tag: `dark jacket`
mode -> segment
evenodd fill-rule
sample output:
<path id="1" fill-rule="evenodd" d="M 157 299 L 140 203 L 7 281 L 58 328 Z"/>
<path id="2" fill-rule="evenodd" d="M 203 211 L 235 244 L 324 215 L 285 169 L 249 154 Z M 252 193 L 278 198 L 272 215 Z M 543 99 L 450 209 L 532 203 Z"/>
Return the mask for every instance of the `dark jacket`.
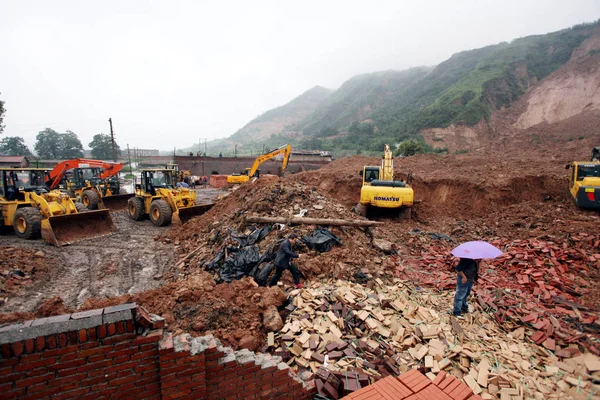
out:
<path id="1" fill-rule="evenodd" d="M 281 244 L 277 252 L 274 264 L 280 268 L 286 268 L 289 266 L 291 258 L 297 258 L 300 256 L 292 250 L 292 246 L 290 240 L 286 238 Z"/>
<path id="2" fill-rule="evenodd" d="M 467 279 L 477 281 L 478 279 L 478 263 L 474 260 L 465 258 L 461 258 L 456 268 L 456 272 L 463 272 L 467 278 Z"/>

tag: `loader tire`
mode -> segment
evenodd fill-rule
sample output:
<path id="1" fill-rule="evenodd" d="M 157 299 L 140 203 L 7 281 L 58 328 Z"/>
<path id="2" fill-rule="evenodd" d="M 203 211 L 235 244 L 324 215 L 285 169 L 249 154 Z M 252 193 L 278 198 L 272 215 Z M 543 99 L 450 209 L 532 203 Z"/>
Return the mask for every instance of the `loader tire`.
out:
<path id="1" fill-rule="evenodd" d="M 100 197 L 99 197 L 98 193 L 93 190 L 84 190 L 81 195 L 81 203 L 82 203 L 90 210 L 94 210 L 98 209 L 98 205 L 100 201 Z"/>
<path id="2" fill-rule="evenodd" d="M 133 197 L 128 200 L 128 216 L 135 221 L 139 221 L 143 219 L 145 214 L 144 209 L 144 204 L 142 199 L 138 197 Z"/>
<path id="3" fill-rule="evenodd" d="M 79 213 L 90 211 L 89 210 L 84 204 L 76 202 L 75 205 L 78 214 Z"/>
<path id="4" fill-rule="evenodd" d="M 172 212 L 171 208 L 168 203 L 164 200 L 156 200 L 151 203 L 150 210 L 150 218 L 152 222 L 155 226 L 163 226 L 167 225 L 171 223 L 172 216 Z"/>
<path id="5" fill-rule="evenodd" d="M 18 237 L 26 239 L 36 239 L 41 237 L 41 224 L 42 216 L 37 208 L 33 207 L 24 207 L 18 209 L 15 213 L 13 221 L 13 225 L 15 233 Z"/>
<path id="6" fill-rule="evenodd" d="M 67 190 L 67 193 L 70 198 L 73 199 L 77 198 L 77 194 L 71 189 Z"/>

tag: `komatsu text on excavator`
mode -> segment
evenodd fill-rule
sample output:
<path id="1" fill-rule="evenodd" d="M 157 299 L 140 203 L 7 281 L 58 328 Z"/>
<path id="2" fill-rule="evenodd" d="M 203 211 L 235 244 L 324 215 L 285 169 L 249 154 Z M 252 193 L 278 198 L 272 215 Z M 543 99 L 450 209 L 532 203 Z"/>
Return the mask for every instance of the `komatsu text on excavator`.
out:
<path id="1" fill-rule="evenodd" d="M 392 212 L 399 218 L 410 219 L 414 197 L 414 193 L 412 188 L 408 182 L 394 180 L 393 155 L 387 143 L 384 148 L 384 153 L 381 166 L 365 166 L 361 172 L 363 180 L 360 195 L 360 201 L 355 208 L 358 213 L 366 217 L 373 214 L 375 210 Z M 407 181 L 410 181 L 410 175 Z"/>
<path id="2" fill-rule="evenodd" d="M 247 168 L 246 170 L 239 174 L 232 174 L 227 177 L 227 182 L 231 184 L 239 184 L 247 182 L 254 177 L 259 177 L 260 174 L 259 167 L 263 162 L 273 158 L 283 153 L 282 173 L 284 172 L 287 166 L 291 153 L 291 146 L 292 145 L 288 144 L 275 150 L 265 154 L 258 156 L 255 160 L 251 168 Z"/>

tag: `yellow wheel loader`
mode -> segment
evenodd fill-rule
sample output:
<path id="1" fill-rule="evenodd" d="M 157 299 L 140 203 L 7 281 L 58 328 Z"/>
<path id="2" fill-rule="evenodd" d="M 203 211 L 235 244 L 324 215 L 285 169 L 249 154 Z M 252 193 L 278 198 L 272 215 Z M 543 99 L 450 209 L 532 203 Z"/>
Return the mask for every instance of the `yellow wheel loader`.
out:
<path id="1" fill-rule="evenodd" d="M 389 145 L 385 144 L 384 153 L 381 166 L 365 166 L 360 173 L 363 180 L 360 195 L 360 200 L 354 210 L 366 217 L 375 212 L 382 214 L 393 214 L 401 219 L 410 219 L 411 215 L 414 198 L 414 193 L 412 188 L 408 182 L 394 180 L 393 157 Z"/>
<path id="2" fill-rule="evenodd" d="M 287 166 L 291 153 L 291 145 L 287 144 L 271 152 L 258 156 L 255 160 L 251 168 L 246 168 L 246 170 L 239 174 L 232 174 L 227 177 L 227 182 L 231 184 L 241 184 L 249 181 L 251 178 L 260 176 L 259 166 L 264 162 L 277 156 L 283 154 L 282 174 L 284 172 Z"/>
<path id="3" fill-rule="evenodd" d="M 583 161 L 576 161 L 567 165 L 566 168 L 571 170 L 569 181 L 569 191 L 574 202 L 578 207 L 592 209 L 600 209 L 600 147 L 595 147 L 592 152 L 591 161 L 587 162 Z"/>
<path id="4" fill-rule="evenodd" d="M 48 171 L 43 169 L 24 168 L 14 169 L 1 168 L 0 173 L 0 212 L 4 226 L 12 226 L 17 236 L 26 239 L 35 239 L 40 237 L 47 242 L 59 247 L 68 244 L 81 240 L 102 236 L 115 232 L 116 228 L 108 210 L 90 211 L 82 204 L 73 202 L 67 194 L 56 190 L 48 191 L 44 183 Z"/>
<path id="5" fill-rule="evenodd" d="M 210 209 L 214 204 L 195 205 L 196 197 L 196 192 L 187 188 L 176 186 L 176 172 L 172 169 L 146 169 L 141 171 L 141 183 L 136 185 L 135 196 L 128 200 L 128 213 L 131 219 L 138 221 L 148 217 L 155 226 L 162 226 L 170 224 L 179 225 L 186 222 L 193 217 L 204 213 Z"/>

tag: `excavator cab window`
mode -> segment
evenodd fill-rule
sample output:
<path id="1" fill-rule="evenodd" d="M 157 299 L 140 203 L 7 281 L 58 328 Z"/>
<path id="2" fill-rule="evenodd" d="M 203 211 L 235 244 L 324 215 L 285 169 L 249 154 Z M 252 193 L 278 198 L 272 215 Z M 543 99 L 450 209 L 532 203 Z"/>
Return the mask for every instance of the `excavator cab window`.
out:
<path id="1" fill-rule="evenodd" d="M 600 177 L 600 165 L 579 165 L 577 169 L 577 179 L 578 181 L 582 180 L 587 177 Z"/>
<path id="2" fill-rule="evenodd" d="M 379 178 L 379 171 L 374 169 L 369 169 L 371 170 L 366 170 L 366 174 L 365 181 L 370 183 L 371 182 L 374 180 L 380 179 Z"/>

